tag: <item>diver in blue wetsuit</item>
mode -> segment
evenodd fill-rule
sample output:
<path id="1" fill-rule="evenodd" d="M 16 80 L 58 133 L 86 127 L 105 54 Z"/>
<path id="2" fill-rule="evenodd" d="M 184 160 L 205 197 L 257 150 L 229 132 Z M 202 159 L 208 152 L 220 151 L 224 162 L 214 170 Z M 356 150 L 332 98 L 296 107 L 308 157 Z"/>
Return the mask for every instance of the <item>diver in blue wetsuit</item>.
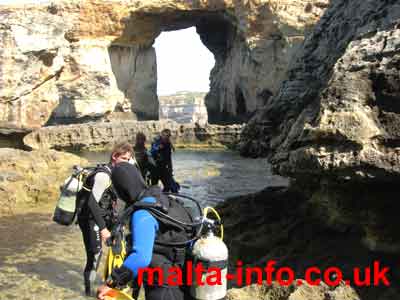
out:
<path id="1" fill-rule="evenodd" d="M 144 188 L 140 181 L 144 181 L 137 168 L 127 163 L 119 163 L 113 170 L 112 179 L 113 185 L 118 194 L 127 204 L 137 207 L 131 215 L 130 224 L 132 244 L 129 254 L 120 268 L 115 268 L 111 275 L 112 279 L 98 289 L 98 299 L 104 299 L 105 294 L 113 287 L 122 288 L 129 283 L 134 284 L 138 277 L 139 269 L 149 267 L 153 268 L 158 267 L 162 269 L 162 276 L 164 280 L 168 277 L 168 269 L 173 266 L 178 267 L 183 267 L 185 260 L 186 249 L 184 243 L 192 238 L 185 228 L 174 225 L 166 218 L 156 216 L 146 208 L 147 206 L 156 207 L 165 215 L 188 223 L 192 221 L 190 216 L 186 210 L 176 202 L 171 200 L 161 192 L 159 187 Z M 164 299 L 179 300 L 184 300 L 184 293 L 181 286 L 170 286 L 165 282 L 159 286 L 158 278 L 154 278 L 154 284 L 149 283 L 144 277 L 145 296 L 147 300 L 160 300 Z"/>

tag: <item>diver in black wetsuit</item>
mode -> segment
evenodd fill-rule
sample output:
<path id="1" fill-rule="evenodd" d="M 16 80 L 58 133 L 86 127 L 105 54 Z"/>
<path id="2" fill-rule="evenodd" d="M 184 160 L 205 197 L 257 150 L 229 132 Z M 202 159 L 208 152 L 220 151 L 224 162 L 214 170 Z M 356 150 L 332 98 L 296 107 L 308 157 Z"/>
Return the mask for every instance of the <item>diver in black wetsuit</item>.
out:
<path id="1" fill-rule="evenodd" d="M 168 192 L 177 193 L 180 188 L 179 184 L 174 180 L 173 174 L 172 157 L 172 153 L 175 149 L 170 139 L 171 135 L 171 131 L 168 129 L 162 129 L 160 136 L 156 137 L 153 142 L 151 148 L 151 154 L 156 164 L 156 179 L 155 184 L 157 184 L 158 180 L 161 180 L 163 187 L 163 192 Z"/>
<path id="2" fill-rule="evenodd" d="M 112 167 L 116 164 L 123 161 L 128 161 L 132 158 L 133 150 L 132 146 L 128 143 L 121 143 L 116 145 L 111 154 L 110 163 L 104 166 L 98 167 L 86 180 L 78 196 L 83 202 L 81 210 L 78 216 L 78 223 L 82 232 L 87 258 L 86 265 L 84 271 L 84 276 L 85 294 L 89 296 L 94 294 L 93 286 L 96 276 L 96 272 L 100 262 L 102 251 L 102 241 L 104 242 L 109 238 L 113 220 L 113 213 L 116 202 L 116 196 L 111 184 Z"/>

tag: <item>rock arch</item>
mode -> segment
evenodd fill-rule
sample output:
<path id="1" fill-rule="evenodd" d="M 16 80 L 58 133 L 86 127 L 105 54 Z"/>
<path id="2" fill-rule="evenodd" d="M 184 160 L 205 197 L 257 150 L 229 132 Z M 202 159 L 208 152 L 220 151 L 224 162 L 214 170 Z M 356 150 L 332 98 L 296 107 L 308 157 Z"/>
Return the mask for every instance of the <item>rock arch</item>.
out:
<path id="1" fill-rule="evenodd" d="M 195 26 L 204 44 L 215 55 L 216 64 L 210 75 L 210 91 L 206 98 L 206 105 L 211 123 L 245 121 L 247 116 L 266 103 L 261 91 L 268 90 L 275 94 L 283 78 L 291 59 L 303 41 L 305 31 L 318 20 L 328 1 L 314 0 L 293 1 L 289 0 L 167 0 L 149 1 L 145 0 L 113 1 L 99 0 L 71 1 L 57 0 L 50 4 L 13 6 L 3 9 L 1 17 L 0 36 L 5 47 L 0 52 L 0 125 L 33 128 L 49 123 L 73 122 L 107 117 L 115 111 L 127 118 L 156 119 L 158 114 L 158 101 L 156 93 L 156 79 L 155 54 L 152 45 L 156 37 L 163 31 L 175 30 Z M 14 107 L 18 107 L 20 113 L 10 115 Z M 237 102 L 247 109 L 237 109 Z"/>

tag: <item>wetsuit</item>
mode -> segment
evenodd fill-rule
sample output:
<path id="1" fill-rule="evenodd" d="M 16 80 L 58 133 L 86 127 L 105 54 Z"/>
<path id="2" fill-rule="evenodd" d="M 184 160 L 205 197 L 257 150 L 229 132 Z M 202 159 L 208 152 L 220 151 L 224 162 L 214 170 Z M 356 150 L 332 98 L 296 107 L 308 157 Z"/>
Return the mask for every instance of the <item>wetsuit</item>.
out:
<path id="1" fill-rule="evenodd" d="M 172 242 L 177 241 L 177 238 L 186 241 L 188 238 L 186 233 L 177 232 L 168 227 L 168 225 L 159 221 L 145 209 L 138 209 L 132 215 L 130 220 L 131 236 L 131 245 L 129 254 L 120 268 L 114 269 L 111 276 L 115 287 L 122 286 L 130 282 L 135 283 L 134 278 L 137 278 L 139 268 L 159 266 L 169 266 L 174 263 L 167 256 L 159 254 L 160 247 L 157 243 L 161 240 Z M 162 198 L 160 189 L 156 191 L 158 200 L 155 197 L 146 195 L 150 193 L 152 196 L 151 189 L 146 189 L 137 168 L 130 166 L 125 163 L 120 163 L 114 168 L 112 176 L 113 185 L 120 197 L 129 205 L 138 200 L 149 203 L 153 203 Z M 184 294 L 180 286 L 168 286 L 166 283 L 162 286 L 151 286 L 145 285 L 146 300 L 161 300 L 165 299 L 180 300 L 184 300 Z M 170 211 L 172 218 L 177 210 L 173 205 Z M 190 219 L 182 219 L 186 222 L 190 222 Z M 178 212 L 182 215 L 182 210 Z"/>
<path id="2" fill-rule="evenodd" d="M 157 179 L 155 167 L 155 163 L 153 159 L 148 152 L 145 146 L 135 145 L 134 148 L 135 158 L 137 162 L 143 178 L 144 178 L 146 182 L 151 184 L 152 185 L 157 184 L 158 179 Z"/>
<path id="3" fill-rule="evenodd" d="M 176 193 L 179 189 L 179 185 L 175 181 L 173 177 L 172 157 L 172 146 L 170 142 L 164 143 L 161 139 L 161 137 L 157 137 L 152 144 L 151 150 L 151 154 L 156 163 L 157 176 L 157 180 L 161 180 L 163 187 L 163 192 L 172 192 Z"/>
<path id="4" fill-rule="evenodd" d="M 113 202 L 117 199 L 113 199 L 114 195 L 110 189 L 111 187 L 111 181 L 110 174 L 106 172 L 107 170 L 97 172 L 93 177 L 92 187 L 90 192 L 86 191 L 81 191 L 87 195 L 81 197 L 84 202 L 81 211 L 78 216 L 78 223 L 82 233 L 87 259 L 84 273 L 85 293 L 89 295 L 93 294 L 94 282 L 96 278 L 96 274 L 101 258 L 102 252 L 102 248 L 100 231 L 108 227 L 110 230 L 112 223 L 112 210 Z"/>
<path id="5" fill-rule="evenodd" d="M 148 267 L 154 259 L 154 247 L 157 234 L 160 228 L 159 222 L 146 210 L 140 209 L 133 213 L 131 219 L 132 249 L 129 256 L 125 260 L 122 267 L 122 272 L 126 272 L 130 271 L 132 278 L 137 278 L 139 269 Z M 168 286 L 165 274 L 164 273 L 164 281 L 162 286 L 159 286 L 156 278 L 155 281 L 155 285 L 150 286 L 144 283 L 146 300 L 161 300 L 165 299 L 176 300 L 182 300 L 185 298 L 183 289 L 179 286 Z M 158 256 L 163 262 L 164 266 L 172 266 L 172 263 L 165 257 L 160 255 Z M 154 197 L 147 197 L 141 200 L 142 202 L 153 203 L 156 201 Z M 157 264 L 151 267 L 164 267 L 161 265 Z"/>

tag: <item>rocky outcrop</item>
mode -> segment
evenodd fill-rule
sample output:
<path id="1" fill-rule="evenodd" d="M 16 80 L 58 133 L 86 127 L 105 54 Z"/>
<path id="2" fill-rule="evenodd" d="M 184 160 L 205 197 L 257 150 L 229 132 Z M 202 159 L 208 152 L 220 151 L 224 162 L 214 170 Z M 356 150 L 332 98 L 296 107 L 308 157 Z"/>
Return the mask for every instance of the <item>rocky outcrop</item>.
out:
<path id="1" fill-rule="evenodd" d="M 270 100 L 267 106 L 255 116 L 247 130 L 247 138 L 243 142 L 243 151 L 249 154 L 271 154 L 276 170 L 281 174 L 293 177 L 308 175 L 332 175 L 349 180 L 397 180 L 399 173 L 398 165 L 399 159 L 397 148 L 400 133 L 397 126 L 399 117 L 396 100 L 400 95 L 397 85 L 400 81 L 398 74 L 400 55 L 400 32 L 398 28 L 400 21 L 399 3 L 383 1 L 376 5 L 374 1 L 334 1 L 309 38 L 305 43 L 300 57 L 289 73 L 289 80 L 283 84 L 278 95 Z"/>
<path id="2" fill-rule="evenodd" d="M 306 41 L 297 61 L 289 71 L 289 79 L 283 83 L 278 94 L 270 99 L 265 108 L 257 113 L 244 130 L 241 145 L 242 153 L 254 156 L 269 156 L 275 173 L 293 178 L 293 183 L 299 186 L 308 204 L 316 213 L 316 226 L 329 228 L 337 234 L 345 236 L 353 229 L 358 230 L 358 234 L 350 237 L 374 253 L 397 253 L 400 248 L 400 236 L 397 230 L 399 225 L 397 196 L 400 179 L 399 125 L 400 113 L 398 105 L 400 76 L 400 4 L 396 1 L 349 1 L 335 0 L 331 5 Z"/>
<path id="3" fill-rule="evenodd" d="M 158 114 L 159 106 L 158 99 L 156 94 L 157 80 L 156 56 L 154 48 L 150 47 L 134 46 L 126 46 L 112 45 L 109 50 L 111 66 L 116 78 L 118 87 L 124 94 L 127 101 L 126 107 L 120 106 L 115 109 L 117 111 L 132 111 L 140 120 L 153 120 L 158 119 Z"/>
<path id="4" fill-rule="evenodd" d="M 159 135 L 162 129 L 169 128 L 172 133 L 172 140 L 175 147 L 198 148 L 209 148 L 224 147 L 234 148 L 240 139 L 242 125 L 231 125 L 227 126 L 215 125 L 207 125 L 202 127 L 196 124 L 179 124 L 173 121 L 115 121 L 111 122 L 99 122 L 71 125 L 49 126 L 35 131 L 25 136 L 24 141 L 25 145 L 35 149 L 73 149 L 78 150 L 83 149 L 96 150 L 112 148 L 115 144 L 121 141 L 129 141 L 134 144 L 137 132 L 143 132 L 147 137 L 149 144 L 155 136 Z"/>
<path id="5" fill-rule="evenodd" d="M 184 92 L 180 92 L 175 94 L 166 96 L 159 96 L 160 105 L 159 116 L 160 120 L 171 119 L 177 122 L 182 124 L 187 123 L 196 123 L 202 126 L 206 125 L 208 121 L 207 109 L 204 103 L 204 98 L 207 93 Z"/>
<path id="6" fill-rule="evenodd" d="M 389 204 L 387 197 L 381 197 L 385 200 L 379 203 L 375 200 L 374 208 L 368 206 L 361 196 L 358 202 L 351 201 L 351 190 L 347 190 L 348 196 L 339 202 L 326 201 L 322 207 L 320 200 L 305 196 L 304 185 L 293 185 L 289 187 L 270 187 L 260 192 L 250 195 L 231 198 L 216 207 L 224 223 L 224 240 L 229 250 L 229 273 L 234 274 L 238 271 L 236 263 L 240 260 L 243 264 L 242 268 L 243 280 L 245 280 L 245 267 L 257 267 L 263 270 L 263 281 L 265 285 L 247 287 L 229 292 L 229 299 L 300 299 L 341 299 L 384 300 L 397 299 L 400 291 L 395 283 L 399 281 L 398 262 L 400 258 L 398 249 L 388 253 L 386 249 L 375 248 L 372 252 L 363 241 L 366 229 L 382 226 L 381 231 L 394 233 L 400 224 L 396 215 L 400 208 L 397 200 Z M 289 267 L 294 273 L 294 278 L 305 279 L 306 270 L 311 267 L 317 267 L 321 272 L 321 278 L 317 275 L 311 280 L 322 279 L 321 285 L 311 287 L 304 282 L 299 288 L 297 280 L 290 286 L 279 286 L 277 282 L 270 286 L 266 286 L 266 275 L 264 269 L 268 261 L 275 261 L 272 280 L 276 280 L 279 269 Z M 338 268 L 342 274 L 343 281 L 337 286 L 326 287 L 324 275 L 330 266 Z M 386 286 L 381 282 L 375 286 L 373 279 L 373 261 L 378 261 L 382 269 L 388 267 L 387 277 L 391 286 Z M 369 286 L 356 284 L 354 274 L 354 268 L 359 268 L 362 279 L 367 278 L 367 268 L 371 269 L 371 281 Z M 329 193 L 334 198 L 340 198 L 341 193 L 334 190 Z M 252 283 L 258 282 L 255 271 L 250 278 Z M 386 205 L 390 205 L 391 215 L 384 211 Z M 383 217 L 390 218 L 390 222 L 382 223 Z M 235 279 L 230 282 L 235 286 Z M 349 286 L 344 283 L 349 279 Z M 364 219 L 360 219 L 360 215 L 364 215 Z M 329 277 L 331 281 L 336 277 Z M 365 189 L 364 194 L 369 193 Z"/>
<path id="7" fill-rule="evenodd" d="M 43 150 L 30 152 L 9 148 L 0 148 L 0 213 L 9 213 L 21 207 L 28 205 L 42 205 L 46 203 L 54 203 L 57 199 L 60 185 L 70 174 L 73 165 L 86 165 L 87 161 L 71 154 L 63 153 L 52 150 Z"/>
<path id="8" fill-rule="evenodd" d="M 109 112 L 113 111 L 117 103 L 124 103 L 124 95 L 117 89 L 116 81 L 111 68 L 108 50 L 109 42 L 103 39 L 83 39 L 72 42 L 68 37 L 68 33 L 79 20 L 79 11 L 69 13 L 65 10 L 59 10 L 55 5 L 37 6 L 23 6 L 16 8 L 2 6 L 0 17 L 0 34 L 3 46 L 0 55 L 0 112 L 1 127 L 37 128 L 42 126 L 48 122 L 77 120 L 85 118 L 98 118 Z"/>
<path id="9" fill-rule="evenodd" d="M 281 286 L 276 282 L 271 285 L 263 284 L 265 285 L 258 285 L 254 284 L 240 289 L 230 289 L 227 294 L 226 299 L 229 300 L 300 300 L 327 300 L 325 299 L 334 300 L 361 300 L 354 289 L 343 284 L 337 287 L 330 287 L 323 283 L 316 286 L 312 286 L 303 281 L 302 280 L 302 285 L 298 286 L 294 284 L 287 286 Z"/>
<path id="10" fill-rule="evenodd" d="M 2 6 L 0 17 L 0 35 L 3 47 L 0 51 L 0 125 L 6 127 L 35 128 L 48 124 L 79 122 L 98 119 L 113 112 L 132 112 L 140 119 L 158 118 L 158 107 L 156 89 L 156 59 L 152 44 L 161 31 L 182 29 L 195 25 L 203 42 L 215 55 L 216 65 L 211 74 L 211 90 L 206 102 L 211 121 L 222 121 L 243 120 L 276 91 L 285 74 L 289 62 L 301 43 L 305 32 L 317 21 L 329 0 L 258 0 L 249 2 L 240 0 L 194 1 L 169 0 L 145 1 L 134 0 L 126 1 L 71 1 L 57 0 L 50 3 Z"/>

